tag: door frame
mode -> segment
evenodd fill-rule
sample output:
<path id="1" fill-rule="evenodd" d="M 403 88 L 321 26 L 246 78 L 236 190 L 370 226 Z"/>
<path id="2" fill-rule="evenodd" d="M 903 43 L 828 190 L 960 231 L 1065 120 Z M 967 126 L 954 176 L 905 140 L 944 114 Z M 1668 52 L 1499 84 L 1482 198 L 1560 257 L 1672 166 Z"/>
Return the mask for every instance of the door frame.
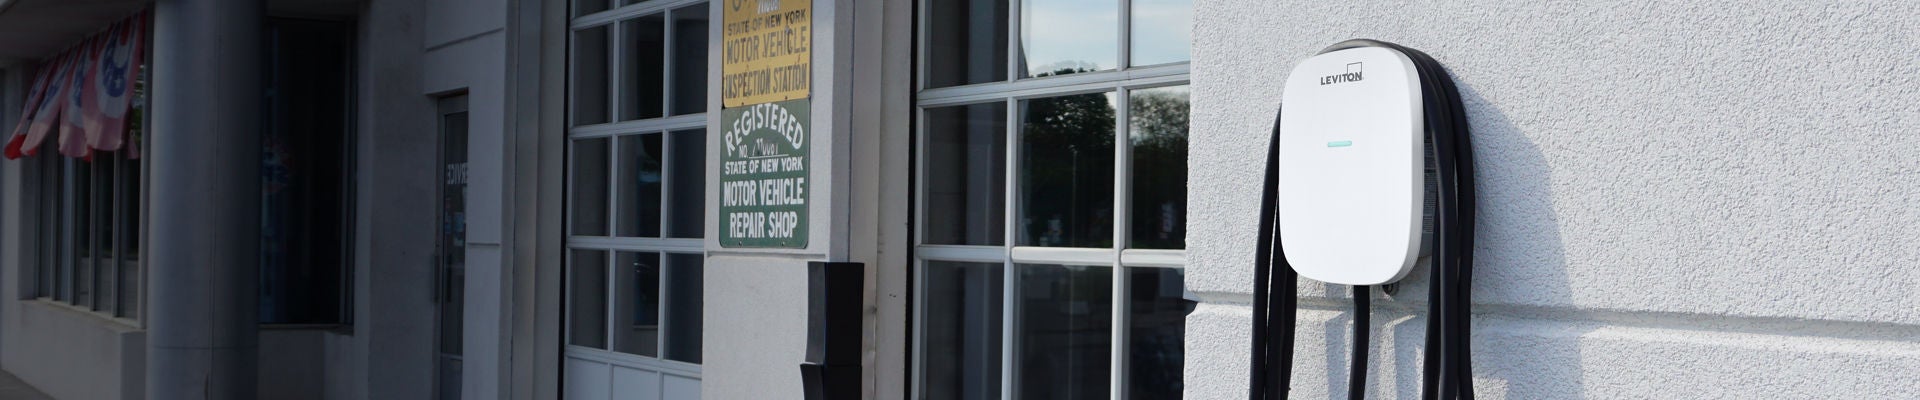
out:
<path id="1" fill-rule="evenodd" d="M 445 318 L 443 304 L 447 299 L 452 281 L 448 275 L 448 260 L 452 250 L 446 239 L 447 235 L 442 229 L 447 225 L 446 216 L 447 158 L 447 118 L 456 114 L 465 114 L 469 122 L 468 132 L 462 135 L 470 135 L 472 117 L 469 112 L 467 92 L 458 92 L 437 96 L 434 115 L 435 133 L 435 157 L 436 181 L 434 193 L 436 204 L 435 226 L 436 236 L 434 242 L 432 282 L 433 321 L 434 331 L 432 337 L 432 394 L 437 399 L 447 388 L 443 386 L 445 370 L 441 362 L 443 355 L 441 351 Z M 463 329 L 460 360 L 464 365 L 465 357 L 464 329 Z M 462 307 L 463 313 L 465 303 L 463 295 Z"/>

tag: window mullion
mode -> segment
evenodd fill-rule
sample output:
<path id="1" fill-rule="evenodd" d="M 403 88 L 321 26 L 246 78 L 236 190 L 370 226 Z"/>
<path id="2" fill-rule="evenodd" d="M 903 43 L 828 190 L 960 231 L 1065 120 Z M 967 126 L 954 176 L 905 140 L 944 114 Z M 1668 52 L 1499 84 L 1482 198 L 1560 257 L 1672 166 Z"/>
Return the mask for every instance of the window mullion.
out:
<path id="1" fill-rule="evenodd" d="M 606 60 L 606 75 L 608 91 L 607 101 L 608 113 L 607 123 L 615 123 L 624 119 L 621 113 L 625 108 L 623 97 L 619 92 L 625 89 L 624 83 L 625 75 L 622 65 L 626 63 L 626 46 L 623 46 L 626 36 L 627 25 L 620 20 L 606 25 L 607 32 L 606 48 L 602 49 L 608 56 Z"/>
<path id="2" fill-rule="evenodd" d="M 659 207 L 651 212 L 658 216 L 656 223 L 658 231 L 658 237 L 665 238 L 675 237 L 669 230 L 669 222 L 673 214 L 669 212 L 669 207 L 675 187 L 682 183 L 672 179 L 674 156 L 673 148 L 675 141 L 670 130 L 646 134 L 659 135 L 660 141 L 659 174 L 662 178 L 660 180 L 657 203 Z M 662 107 L 667 107 L 664 101 Z"/>
<path id="3" fill-rule="evenodd" d="M 110 171 L 96 157 L 96 161 L 89 162 L 89 167 L 94 171 L 90 176 L 89 189 L 93 193 L 90 197 L 90 205 L 93 211 L 89 223 L 89 235 L 91 239 L 93 260 L 89 269 L 89 286 L 91 290 L 89 309 L 96 312 L 103 310 L 105 305 L 105 284 L 103 280 L 103 273 L 107 268 L 107 260 L 111 255 L 108 251 L 110 242 L 103 227 L 111 222 L 112 212 L 109 206 L 112 202 L 111 191 L 103 186 L 111 182 Z"/>
<path id="4" fill-rule="evenodd" d="M 1131 0 L 1112 0 L 1118 2 L 1118 9 L 1119 13 L 1117 17 L 1118 30 L 1117 61 L 1116 70 L 1128 70 L 1132 64 L 1130 51 L 1131 35 Z M 1121 398 L 1116 395 L 1116 399 Z"/>
<path id="5" fill-rule="evenodd" d="M 91 311 L 99 311 L 103 296 L 100 277 L 104 259 L 107 255 L 102 250 L 103 239 L 101 227 L 107 210 L 103 203 L 111 200 L 103 197 L 101 186 L 104 172 L 100 162 L 88 162 L 87 167 L 90 171 L 85 190 L 89 191 L 87 206 L 89 214 L 88 222 L 85 227 L 88 241 L 90 259 L 86 269 L 86 279 L 84 283 L 89 290 L 85 307 Z"/>
<path id="6" fill-rule="evenodd" d="M 1024 58 L 1022 54 L 1021 37 L 1023 21 L 1023 0 L 1008 0 L 1007 9 L 1008 48 L 1006 81 L 1011 82 L 1020 80 L 1022 76 L 1020 62 Z"/>
<path id="7" fill-rule="evenodd" d="M 629 199 L 619 198 L 620 192 L 618 183 L 621 179 L 620 175 L 622 164 L 620 149 L 626 141 L 639 139 L 639 135 L 630 135 L 626 136 L 616 136 L 605 139 L 608 143 L 608 172 L 607 179 L 599 183 L 608 186 L 607 195 L 608 199 L 606 215 L 608 220 L 600 221 L 608 226 L 604 236 L 611 237 L 617 237 L 621 236 L 618 223 L 624 215 L 621 210 L 621 201 L 628 201 Z"/>
<path id="8" fill-rule="evenodd" d="M 624 90 L 625 73 L 621 67 L 625 62 L 625 30 L 629 27 L 619 21 L 606 24 L 608 35 L 603 50 L 609 55 L 606 60 L 605 73 L 609 90 L 606 98 L 607 104 L 607 123 L 617 123 L 623 119 L 622 112 L 626 108 L 620 91 Z M 637 136 L 615 136 L 607 138 L 607 178 L 598 184 L 607 185 L 608 202 L 606 208 L 606 236 L 613 237 L 620 236 L 618 222 L 623 216 L 621 211 L 618 185 L 621 163 L 620 150 L 624 140 L 636 140 Z M 608 349 L 613 348 L 612 319 L 608 319 Z M 610 304 L 616 293 L 609 291 L 607 298 Z M 610 265 L 617 257 L 610 253 L 608 257 Z M 612 306 L 608 308 L 610 315 Z"/>
<path id="9" fill-rule="evenodd" d="M 1128 122 L 1130 118 L 1130 91 L 1123 86 L 1115 89 L 1115 103 L 1114 147 L 1115 155 L 1113 233 L 1113 248 L 1110 255 L 1112 278 L 1112 334 L 1109 389 L 1112 400 L 1126 399 L 1126 381 L 1129 352 L 1127 351 L 1129 312 L 1126 292 L 1128 275 L 1121 258 L 1122 249 L 1126 248 L 1129 241 L 1131 230 L 1131 145 Z M 1122 37 L 1125 37 L 1125 0 L 1117 0 L 1122 2 Z M 1122 62 L 1120 68 L 1125 69 L 1126 46 L 1122 45 L 1120 50 Z"/>
<path id="10" fill-rule="evenodd" d="M 61 198 L 55 205 L 61 212 L 62 219 L 60 236 L 61 240 L 60 256 L 61 295 L 58 299 L 64 302 L 72 302 L 76 296 L 74 280 L 77 263 L 77 244 L 72 231 L 78 222 L 74 204 L 77 197 L 76 183 L 77 179 L 77 172 L 71 160 L 61 159 L 59 163 L 61 167 Z"/>
<path id="11" fill-rule="evenodd" d="M 109 183 L 108 189 L 110 206 L 107 212 L 110 216 L 106 223 L 113 227 L 105 239 L 106 245 L 113 249 L 113 256 L 108 261 L 111 272 L 103 278 L 106 288 L 103 292 L 111 295 L 112 300 L 99 307 L 110 315 L 118 316 L 121 312 L 119 307 L 121 294 L 119 278 L 123 267 L 121 260 L 127 256 L 121 238 L 124 234 L 125 225 L 121 222 L 126 216 L 123 210 L 126 201 L 122 199 L 128 195 L 122 191 L 124 178 L 122 164 L 124 160 L 116 153 L 108 153 L 107 158 L 111 160 L 108 167 L 112 173 L 113 178 Z"/>
<path id="12" fill-rule="evenodd" d="M 1019 146 L 1021 127 L 1018 123 L 1020 113 L 1017 100 L 1007 99 L 1006 104 L 1008 110 L 1005 114 L 1006 121 L 1007 151 L 1004 185 L 1004 206 L 1003 240 L 1006 258 L 1003 262 L 1002 298 L 1001 397 L 1005 399 L 1014 399 L 1018 376 L 1015 371 L 1018 324 L 1016 305 L 1018 301 L 1019 286 L 1017 266 L 1012 260 L 1012 250 L 1017 241 L 1017 223 L 1020 211 L 1018 205 L 1018 170 L 1021 151 Z M 1010 0 L 1016 3 L 1020 0 Z"/>
<path id="13" fill-rule="evenodd" d="M 1130 240 L 1132 220 L 1131 206 L 1132 146 L 1129 134 L 1130 106 L 1131 90 L 1124 87 L 1115 89 L 1114 162 L 1114 182 L 1113 247 L 1115 251 L 1115 260 L 1117 265 L 1119 250 L 1127 248 Z"/>
<path id="14" fill-rule="evenodd" d="M 661 252 L 655 254 L 654 262 L 657 267 L 656 290 L 657 301 L 655 318 L 656 346 L 655 356 L 663 360 L 667 359 L 668 346 L 670 345 L 668 323 L 667 313 L 672 307 L 673 296 L 668 296 L 668 291 L 675 289 L 667 282 L 672 282 L 673 267 L 668 265 L 669 253 Z"/>
<path id="15" fill-rule="evenodd" d="M 601 350 L 614 351 L 616 339 L 618 323 L 615 303 L 619 297 L 617 293 L 618 252 L 595 250 L 603 253 L 602 262 L 605 269 L 603 275 L 605 290 L 601 300 L 603 308 L 603 330 L 604 336 L 601 345 Z"/>
<path id="16" fill-rule="evenodd" d="M 913 126 L 911 132 L 914 151 L 911 158 L 913 163 L 912 178 L 912 210 L 910 216 L 912 224 L 911 245 L 917 247 L 927 242 L 926 208 L 928 193 L 926 159 L 929 158 L 930 139 L 927 133 L 927 110 L 923 108 L 915 108 L 912 116 Z"/>
<path id="17" fill-rule="evenodd" d="M 565 153 L 567 160 L 565 167 L 565 184 L 568 189 L 565 194 L 563 218 L 563 229 L 569 237 L 574 236 L 577 231 L 574 226 L 574 217 L 579 207 L 573 206 L 573 197 L 577 195 L 573 189 L 578 187 L 577 169 L 572 159 L 578 156 L 578 142 L 582 139 L 568 139 L 566 143 Z M 443 253 L 440 257 L 447 257 Z M 570 112 L 573 107 L 568 107 Z"/>
<path id="18" fill-rule="evenodd" d="M 1113 258 L 1114 263 L 1111 269 L 1112 290 L 1110 298 L 1112 304 L 1110 373 L 1109 388 L 1111 399 L 1118 400 L 1125 399 L 1129 359 L 1128 343 L 1130 334 L 1127 329 L 1130 323 L 1129 297 L 1127 291 L 1129 276 L 1126 268 L 1119 264 L 1119 252 L 1115 250 Z"/>

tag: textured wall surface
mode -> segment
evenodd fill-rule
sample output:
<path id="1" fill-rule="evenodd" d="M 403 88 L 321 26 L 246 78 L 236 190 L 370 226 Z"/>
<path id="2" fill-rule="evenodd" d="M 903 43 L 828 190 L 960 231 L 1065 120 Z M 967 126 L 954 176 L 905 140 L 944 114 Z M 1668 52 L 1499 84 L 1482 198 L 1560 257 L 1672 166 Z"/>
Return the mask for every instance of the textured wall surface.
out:
<path id="1" fill-rule="evenodd" d="M 1480 201 L 1473 299 L 1476 390 L 1485 398 L 1911 398 L 1920 392 L 1920 298 L 1920 55 L 1920 3 L 1894 1 L 1825 3 L 1775 2 L 1736 5 L 1655 1 L 1513 2 L 1195 0 L 1189 288 L 1206 302 L 1189 318 L 1187 392 L 1190 399 L 1245 399 L 1253 240 L 1264 145 L 1288 69 L 1325 46 L 1350 38 L 1375 38 L 1424 50 L 1448 68 L 1459 86 L 1474 133 Z M 1344 396 L 1349 335 L 1346 288 L 1303 280 L 1294 395 L 1306 398 Z M 1411 275 L 1395 298 L 1375 300 L 1372 390 L 1380 398 L 1417 398 L 1426 275 L 1422 268 Z"/>

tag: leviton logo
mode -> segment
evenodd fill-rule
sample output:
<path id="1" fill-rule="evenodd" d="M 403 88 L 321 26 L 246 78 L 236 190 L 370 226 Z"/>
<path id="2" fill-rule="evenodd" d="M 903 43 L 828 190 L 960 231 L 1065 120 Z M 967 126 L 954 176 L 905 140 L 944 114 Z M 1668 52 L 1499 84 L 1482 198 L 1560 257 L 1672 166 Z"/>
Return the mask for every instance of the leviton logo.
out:
<path id="1" fill-rule="evenodd" d="M 1359 62 L 1346 64 L 1346 73 L 1324 76 L 1321 80 L 1321 85 L 1327 85 L 1346 82 L 1353 82 L 1363 80 L 1363 63 Z"/>

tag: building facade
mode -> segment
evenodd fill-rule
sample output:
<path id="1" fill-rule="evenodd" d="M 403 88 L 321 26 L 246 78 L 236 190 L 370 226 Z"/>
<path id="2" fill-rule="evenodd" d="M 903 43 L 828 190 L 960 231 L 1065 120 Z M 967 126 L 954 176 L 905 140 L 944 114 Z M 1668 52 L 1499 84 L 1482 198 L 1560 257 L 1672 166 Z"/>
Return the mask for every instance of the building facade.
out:
<path id="1" fill-rule="evenodd" d="M 0 166 L 0 368 L 55 398 L 488 399 L 802 399 L 810 386 L 801 369 L 824 336 L 855 337 L 858 385 L 832 399 L 1235 399 L 1248 397 L 1254 249 L 1266 144 L 1288 71 L 1326 46 L 1352 37 L 1392 41 L 1433 54 L 1457 83 L 1473 133 L 1480 203 L 1472 304 L 1474 389 L 1481 398 L 1907 398 L 1920 390 L 1920 182 L 1920 48 L 1920 6 L 1894 1 L 1720 5 L 1624 0 L 1585 4 L 1091 0 L 0 0 L 0 130 L 40 120 L 46 77 L 124 26 L 139 26 L 146 57 L 136 58 L 123 146 L 54 135 Z M 1390 293 L 1374 291 L 1368 395 L 1380 398 L 1419 398 L 1428 276 L 1417 271 Z M 1291 394 L 1302 399 L 1341 396 L 1353 339 L 1347 287 L 1301 281 Z M 862 270 L 858 331 L 814 331 L 810 262 Z"/>

